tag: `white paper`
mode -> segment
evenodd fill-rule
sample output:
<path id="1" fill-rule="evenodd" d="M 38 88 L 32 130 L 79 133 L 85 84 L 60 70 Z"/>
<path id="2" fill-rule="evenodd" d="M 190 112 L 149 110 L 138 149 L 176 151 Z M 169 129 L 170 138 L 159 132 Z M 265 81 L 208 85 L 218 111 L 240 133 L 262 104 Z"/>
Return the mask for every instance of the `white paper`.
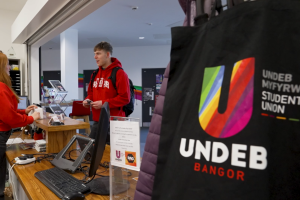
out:
<path id="1" fill-rule="evenodd" d="M 27 143 L 35 143 L 37 141 L 33 139 L 24 139 L 24 142 Z"/>
<path id="2" fill-rule="evenodd" d="M 127 168 L 132 170 L 139 171 L 140 169 L 140 131 L 139 122 L 127 121 L 110 121 L 110 135 L 111 157 L 111 165 Z"/>
<path id="3" fill-rule="evenodd" d="M 14 138 L 12 139 L 8 139 L 7 143 L 5 144 L 14 144 L 23 143 L 24 141 L 20 138 Z"/>

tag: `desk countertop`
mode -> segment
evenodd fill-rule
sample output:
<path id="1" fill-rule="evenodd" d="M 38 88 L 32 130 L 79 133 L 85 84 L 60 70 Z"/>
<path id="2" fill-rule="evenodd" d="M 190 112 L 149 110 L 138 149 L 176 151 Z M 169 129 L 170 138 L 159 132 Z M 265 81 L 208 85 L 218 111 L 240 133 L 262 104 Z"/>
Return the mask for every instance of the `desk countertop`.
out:
<path id="1" fill-rule="evenodd" d="M 59 198 L 53 193 L 42 183 L 36 178 L 35 178 L 34 174 L 39 171 L 40 171 L 55 167 L 47 160 L 43 160 L 39 163 L 32 163 L 25 165 L 15 165 L 13 169 L 28 198 L 31 200 L 59 200 Z M 40 153 L 33 149 L 23 150 L 16 144 L 8 148 L 6 152 L 6 157 L 12 167 L 12 160 L 16 157 L 20 156 L 22 154 L 35 154 Z M 138 177 L 138 172 L 131 171 L 132 175 L 128 179 L 130 183 L 130 189 L 126 193 L 133 199 L 134 194 L 136 185 L 136 181 L 132 178 Z M 90 194 L 86 196 L 86 200 L 109 200 L 109 196 L 101 195 Z M 106 146 L 101 163 L 110 161 L 110 146 Z M 104 168 L 100 166 L 97 172 L 97 174 L 108 176 L 110 171 Z M 85 176 L 82 172 L 77 172 L 71 175 L 75 177 L 80 180 Z M 19 132 L 13 134 L 11 138 L 15 137 L 21 133 Z M 28 139 L 26 135 L 22 134 L 21 137 L 23 139 Z M 36 158 L 42 155 L 35 155 Z M 123 175 L 127 174 L 123 171 Z M 73 158 L 73 152 L 72 154 L 72 159 Z M 99 176 L 94 177 L 98 178 Z"/>
<path id="2" fill-rule="evenodd" d="M 68 117 L 65 117 L 64 124 L 66 125 L 56 126 L 52 126 L 48 124 L 50 118 L 48 118 L 37 120 L 35 122 L 37 126 L 45 130 L 50 132 L 59 131 L 64 131 L 78 129 L 85 129 L 90 127 L 90 124 L 85 122 L 83 122 L 79 120 L 72 119 Z M 48 112 L 47 117 L 49 114 Z"/>
<path id="3" fill-rule="evenodd" d="M 34 176 L 35 172 L 44 170 L 55 167 L 47 160 L 43 160 L 39 163 L 32 163 L 25 165 L 15 165 L 13 169 L 28 198 L 31 200 L 59 200 L 59 198 L 53 193 L 42 183 Z M 12 160 L 16 157 L 21 156 L 21 154 L 35 154 L 40 153 L 33 149 L 23 150 L 16 144 L 8 148 L 6 152 L 6 157 L 12 167 Z M 92 194 L 86 196 L 86 200 L 108 200 L 110 196 L 103 196 Z M 106 146 L 102 161 L 100 162 L 109 161 L 110 150 L 109 146 Z M 77 172 L 71 175 L 75 177 L 80 180 L 85 176 L 82 172 Z M 104 175 L 109 175 L 108 169 L 105 173 L 100 173 L 106 170 L 105 168 L 99 167 L 97 173 Z M 28 136 L 22 134 L 21 137 L 23 139 L 27 139 Z M 15 132 L 12 137 L 14 137 L 20 134 L 20 132 Z M 35 157 L 39 157 L 41 155 L 35 155 Z"/>
<path id="4" fill-rule="evenodd" d="M 39 163 L 32 163 L 25 165 L 15 165 L 13 169 L 28 198 L 31 200 L 58 200 L 60 199 L 33 175 L 37 172 L 55 167 L 47 160 L 43 160 Z M 23 153 L 29 154 L 33 154 L 40 153 L 33 149 L 27 150 L 20 150 L 17 145 L 13 145 L 6 151 L 6 156 L 11 166 L 12 166 L 12 162 L 11 162 L 14 158 L 19 156 Z M 91 199 L 100 200 L 108 200 L 110 196 L 103 196 L 92 194 L 86 196 L 86 200 L 93 200 Z M 102 162 L 109 161 L 109 147 L 105 149 L 105 153 L 103 157 Z M 73 176 L 80 180 L 85 176 L 82 172 L 76 172 Z M 100 166 L 97 172 L 103 175 L 109 175 L 108 170 L 104 173 L 100 173 L 106 169 Z M 35 155 L 35 157 L 39 157 L 39 155 Z"/>

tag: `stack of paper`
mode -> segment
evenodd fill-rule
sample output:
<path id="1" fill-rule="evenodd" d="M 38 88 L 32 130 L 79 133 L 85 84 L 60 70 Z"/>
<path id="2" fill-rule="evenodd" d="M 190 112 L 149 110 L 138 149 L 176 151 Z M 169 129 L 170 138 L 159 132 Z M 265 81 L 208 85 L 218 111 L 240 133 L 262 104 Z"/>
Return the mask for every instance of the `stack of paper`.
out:
<path id="1" fill-rule="evenodd" d="M 33 139 L 24 139 L 24 142 L 27 143 L 35 143 L 37 141 Z"/>
<path id="2" fill-rule="evenodd" d="M 44 140 L 36 140 L 35 147 L 35 149 L 39 152 L 45 152 L 46 150 L 46 141 Z"/>
<path id="3" fill-rule="evenodd" d="M 15 138 L 11 139 L 7 139 L 9 140 L 5 143 L 8 145 L 9 144 L 14 144 L 23 143 L 24 141 L 20 138 Z"/>
<path id="4" fill-rule="evenodd" d="M 29 149 L 31 149 L 35 147 L 35 143 L 20 143 L 19 146 L 20 147 L 24 150 Z"/>

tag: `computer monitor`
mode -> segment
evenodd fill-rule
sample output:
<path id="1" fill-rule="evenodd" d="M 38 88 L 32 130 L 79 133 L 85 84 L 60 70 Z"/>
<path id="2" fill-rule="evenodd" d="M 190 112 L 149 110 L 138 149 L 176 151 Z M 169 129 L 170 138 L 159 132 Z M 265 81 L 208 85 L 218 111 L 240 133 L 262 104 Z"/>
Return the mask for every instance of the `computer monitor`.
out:
<path id="1" fill-rule="evenodd" d="M 20 98 L 18 105 L 18 109 L 22 110 L 27 108 L 29 104 L 28 101 L 28 97 L 26 96 L 19 96 Z"/>
<path id="2" fill-rule="evenodd" d="M 106 144 L 106 140 L 108 136 L 110 115 L 109 106 L 107 102 L 102 105 L 96 133 L 93 138 L 89 138 L 78 136 L 74 136 L 68 144 L 51 162 L 55 166 L 65 170 L 68 170 L 74 173 L 80 165 L 84 158 L 90 162 L 90 168 L 88 174 L 89 177 L 96 175 L 96 172 L 102 159 Z M 94 179 L 88 184 L 91 188 L 93 192 L 98 194 L 105 195 L 109 195 L 110 190 L 109 185 L 109 177 L 103 177 Z M 130 185 L 128 181 L 124 180 L 123 181 L 121 168 L 117 168 L 119 169 L 114 172 L 119 175 L 118 177 L 119 183 L 114 185 L 112 190 L 114 194 L 118 194 L 123 192 L 129 189 Z M 74 162 L 66 159 L 65 160 L 64 156 L 67 151 L 72 145 L 76 140 L 77 140 L 82 151 L 78 158 Z M 120 171 L 118 173 L 116 171 Z"/>
<path id="3" fill-rule="evenodd" d="M 98 122 L 97 133 L 94 139 L 95 140 L 95 144 L 93 146 L 91 153 L 91 161 L 89 173 L 89 177 L 95 175 L 103 156 L 103 153 L 105 149 L 106 141 L 108 135 L 109 127 L 110 113 L 109 106 L 107 102 L 105 102 L 101 108 L 100 116 Z"/>
<path id="4" fill-rule="evenodd" d="M 90 135 L 91 138 L 95 140 L 94 146 L 90 149 L 91 159 L 90 157 L 91 162 L 89 172 L 89 176 L 93 176 L 96 175 L 96 172 L 102 159 L 103 154 L 107 140 L 109 130 L 110 120 L 109 104 L 106 101 L 101 108 L 100 116 L 96 133 L 95 135 Z M 109 178 L 107 175 L 106 177 L 102 177 L 94 179 L 88 184 L 92 191 L 94 193 L 102 195 L 110 195 L 110 189 Z M 112 186 L 112 190 L 113 194 L 118 194 L 122 193 L 126 191 L 130 188 L 130 184 L 127 180 L 123 180 L 122 172 L 120 167 L 116 167 L 114 170 L 114 176 L 115 182 Z M 84 149 L 84 145 L 79 143 L 80 147 Z"/>

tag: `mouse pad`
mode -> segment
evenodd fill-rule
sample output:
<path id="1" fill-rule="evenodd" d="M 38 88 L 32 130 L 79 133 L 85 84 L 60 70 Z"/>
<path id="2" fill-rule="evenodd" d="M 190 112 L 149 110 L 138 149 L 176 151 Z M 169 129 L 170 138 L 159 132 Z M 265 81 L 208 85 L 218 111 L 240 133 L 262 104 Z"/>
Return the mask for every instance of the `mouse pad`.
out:
<path id="1" fill-rule="evenodd" d="M 91 193 L 93 193 L 101 195 L 109 195 L 110 193 L 109 181 L 109 177 L 103 177 L 92 180 L 90 183 L 86 184 L 90 187 L 91 190 Z M 130 184 L 127 180 L 123 180 L 123 183 L 114 183 L 113 192 L 115 194 L 119 194 L 128 190 L 130 186 Z"/>

